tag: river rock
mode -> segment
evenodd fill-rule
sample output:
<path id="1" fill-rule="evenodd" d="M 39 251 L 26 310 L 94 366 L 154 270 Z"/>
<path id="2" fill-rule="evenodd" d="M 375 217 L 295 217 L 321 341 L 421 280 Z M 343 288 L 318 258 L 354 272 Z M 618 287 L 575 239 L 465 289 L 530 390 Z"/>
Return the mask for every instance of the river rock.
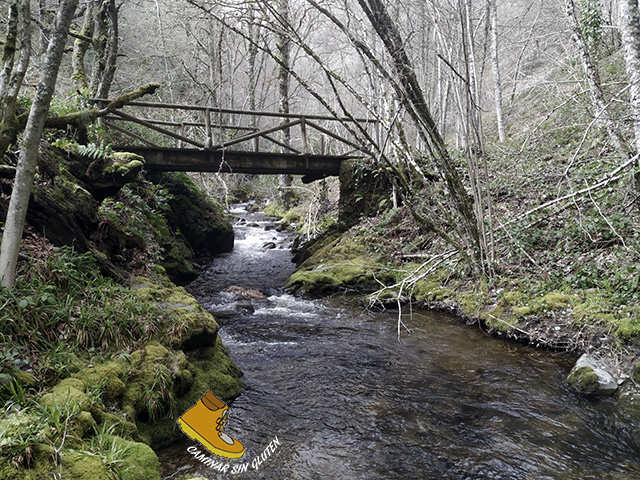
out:
<path id="1" fill-rule="evenodd" d="M 237 302 L 235 307 L 238 312 L 242 312 L 253 313 L 255 312 L 255 309 L 250 300 L 243 300 Z"/>
<path id="2" fill-rule="evenodd" d="M 225 292 L 231 293 L 239 297 L 244 298 L 261 299 L 259 300 L 267 299 L 267 295 L 260 291 L 256 289 L 246 289 L 240 286 L 233 285 L 226 288 Z"/>
<path id="3" fill-rule="evenodd" d="M 268 242 L 264 244 L 263 244 L 262 248 L 267 249 L 274 249 L 277 247 L 275 243 L 273 242 Z"/>
<path id="4" fill-rule="evenodd" d="M 618 389 L 618 384 L 615 379 L 596 358 L 589 354 L 583 354 L 578 360 L 572 369 L 567 379 L 568 383 L 577 391 L 584 394 L 605 395 L 613 395 Z"/>

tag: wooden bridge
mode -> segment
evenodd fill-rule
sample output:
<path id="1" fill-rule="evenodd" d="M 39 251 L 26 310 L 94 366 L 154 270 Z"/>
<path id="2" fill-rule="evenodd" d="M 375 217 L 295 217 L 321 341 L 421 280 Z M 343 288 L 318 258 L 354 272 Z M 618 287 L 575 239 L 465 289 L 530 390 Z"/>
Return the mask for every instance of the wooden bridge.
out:
<path id="1" fill-rule="evenodd" d="M 139 154 L 145 158 L 145 168 L 150 171 L 191 171 L 204 172 L 302 175 L 304 183 L 339 174 L 341 162 L 346 159 L 364 156 L 363 147 L 350 135 L 348 126 L 357 122 L 369 129 L 372 136 L 377 135 L 378 122 L 370 119 L 335 118 L 327 116 L 241 110 L 185 105 L 144 102 L 132 102 L 103 119 L 102 124 L 114 139 L 115 149 Z M 99 104 L 107 104 L 109 99 L 92 99 Z"/>

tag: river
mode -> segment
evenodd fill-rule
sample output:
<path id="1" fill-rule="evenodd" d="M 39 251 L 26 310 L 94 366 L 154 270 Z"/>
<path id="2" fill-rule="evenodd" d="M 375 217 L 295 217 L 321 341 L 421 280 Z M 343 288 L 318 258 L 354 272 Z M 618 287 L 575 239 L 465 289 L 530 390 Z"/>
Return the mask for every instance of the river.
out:
<path id="1" fill-rule="evenodd" d="M 634 446 L 625 423 L 616 415 L 614 399 L 591 399 L 575 395 L 563 382 L 575 359 L 568 355 L 539 350 L 485 335 L 477 326 L 469 326 L 448 315 L 419 311 L 402 318 L 410 330 L 397 337 L 397 312 L 368 312 L 347 296 L 316 300 L 285 294 L 281 287 L 293 269 L 288 248 L 291 238 L 272 229 L 273 221 L 258 214 L 247 214 L 241 205 L 231 211 L 241 218 L 236 227 L 235 251 L 204 266 L 198 279 L 188 287 L 204 307 L 225 319 L 219 332 L 235 363 L 243 370 L 247 389 L 230 406 L 230 420 L 225 432 L 242 442 L 247 451 L 242 458 L 234 460 L 218 458 L 228 470 L 209 468 L 191 454 L 196 449 L 205 450 L 188 438 L 159 453 L 166 480 L 189 474 L 206 478 L 291 479 L 586 480 L 640 480 L 640 451 Z M 267 294 L 267 299 L 239 299 L 237 294 L 223 291 L 230 285 L 258 289 Z M 276 248 L 262 248 L 268 242 L 275 242 Z"/>

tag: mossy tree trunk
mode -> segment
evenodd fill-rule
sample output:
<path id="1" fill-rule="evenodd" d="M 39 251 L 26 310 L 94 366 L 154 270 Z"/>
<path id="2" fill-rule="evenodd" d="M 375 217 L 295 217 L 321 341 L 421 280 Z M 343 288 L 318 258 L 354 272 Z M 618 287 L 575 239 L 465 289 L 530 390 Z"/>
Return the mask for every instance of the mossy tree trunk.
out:
<path id="1" fill-rule="evenodd" d="M 31 51 L 31 17 L 29 0 L 14 0 L 10 5 L 9 10 L 6 40 L 2 52 L 2 63 L 0 75 L 0 153 L 4 152 L 13 139 L 10 132 L 15 128 L 16 120 L 16 105 L 18 94 L 22 85 L 30 61 Z"/>
<path id="2" fill-rule="evenodd" d="M 114 0 L 102 0 L 96 3 L 91 2 L 87 5 L 82 26 L 80 31 L 72 33 L 76 38 L 73 56 L 73 77 L 82 93 L 89 97 L 107 98 L 114 78 L 119 47 L 118 28 L 118 10 Z M 85 60 L 86 55 L 90 48 L 93 48 L 95 61 L 91 70 L 91 79 L 89 77 Z"/>
<path id="3" fill-rule="evenodd" d="M 49 45 L 41 73 L 41 79 L 38 85 L 21 144 L 20 155 L 13 189 L 8 211 L 2 242 L 0 246 L 0 283 L 4 286 L 10 287 L 14 285 L 17 260 L 31 191 L 34 177 L 39 145 L 53 95 L 60 65 L 63 56 L 70 25 L 79 0 L 65 0 L 60 6 L 55 29 Z"/>

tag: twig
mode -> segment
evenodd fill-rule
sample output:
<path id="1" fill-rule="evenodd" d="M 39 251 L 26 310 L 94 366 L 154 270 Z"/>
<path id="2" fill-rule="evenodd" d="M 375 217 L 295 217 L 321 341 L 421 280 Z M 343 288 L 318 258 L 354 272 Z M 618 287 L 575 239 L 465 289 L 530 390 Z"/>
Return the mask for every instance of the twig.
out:
<path id="1" fill-rule="evenodd" d="M 514 325 L 497 317 L 496 317 L 490 313 L 487 313 L 488 316 L 495 320 L 505 324 L 511 328 L 525 335 L 530 339 L 534 339 L 533 334 L 517 327 Z M 548 342 L 542 338 L 536 338 L 536 340 L 540 343 L 548 344 Z"/>
<path id="2" fill-rule="evenodd" d="M 506 225 L 509 225 L 518 221 L 534 213 L 566 200 L 571 199 L 579 195 L 591 192 L 605 187 L 615 180 L 622 178 L 622 175 L 618 175 L 618 173 L 634 163 L 640 158 L 640 154 L 637 154 L 615 169 L 595 184 L 572 193 L 555 199 L 538 206 L 526 212 L 507 222 Z"/>

